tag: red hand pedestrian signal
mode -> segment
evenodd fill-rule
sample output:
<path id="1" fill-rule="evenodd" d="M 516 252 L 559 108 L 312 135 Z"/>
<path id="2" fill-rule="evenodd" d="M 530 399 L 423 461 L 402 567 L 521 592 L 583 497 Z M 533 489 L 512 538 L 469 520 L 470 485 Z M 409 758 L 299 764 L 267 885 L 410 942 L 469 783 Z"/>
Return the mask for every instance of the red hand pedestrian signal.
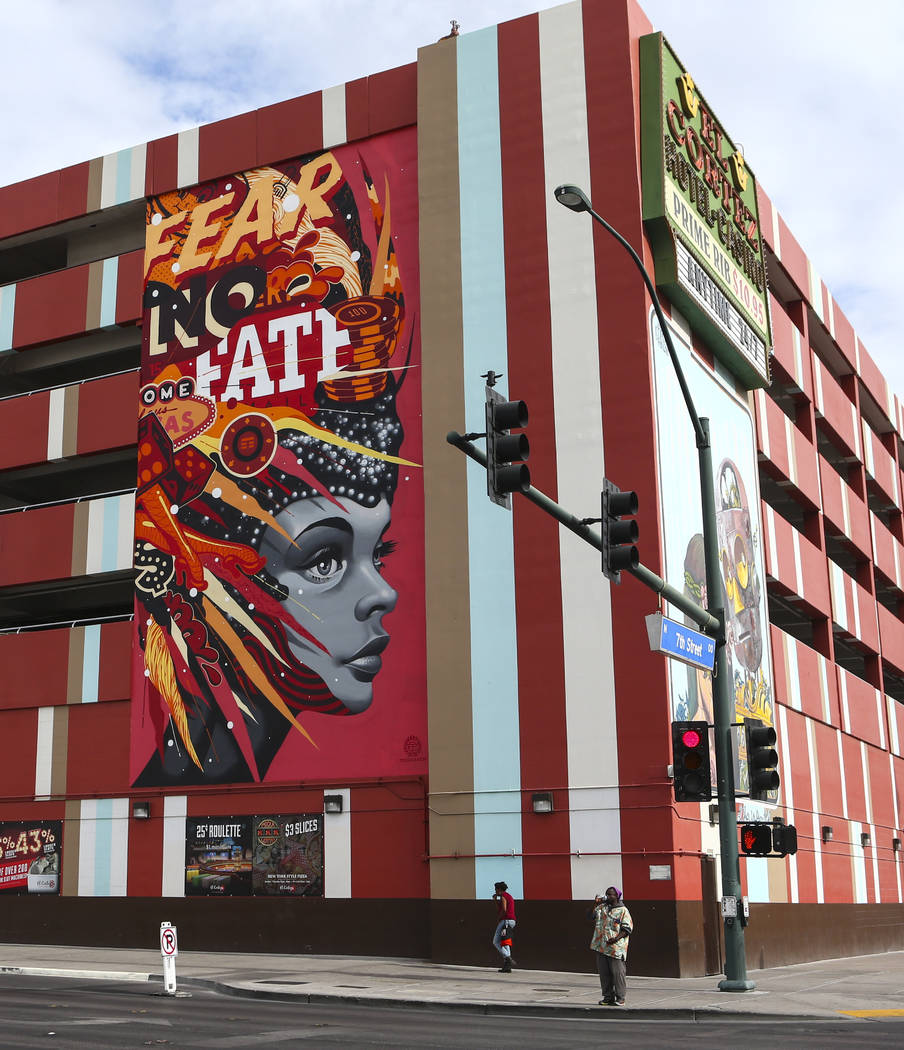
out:
<path id="1" fill-rule="evenodd" d="M 765 822 L 752 822 L 741 825 L 741 847 L 744 854 L 756 856 L 769 856 L 772 850 L 772 824 Z"/>

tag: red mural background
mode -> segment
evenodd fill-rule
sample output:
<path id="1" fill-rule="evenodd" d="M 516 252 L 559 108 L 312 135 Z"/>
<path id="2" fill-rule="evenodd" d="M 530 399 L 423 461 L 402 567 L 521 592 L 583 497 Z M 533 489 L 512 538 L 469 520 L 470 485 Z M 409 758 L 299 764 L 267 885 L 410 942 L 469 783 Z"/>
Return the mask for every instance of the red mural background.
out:
<path id="1" fill-rule="evenodd" d="M 130 769 L 132 783 L 141 786 L 419 775 L 426 772 L 423 505 L 418 315 L 416 137 L 411 129 L 151 198 L 148 202 L 135 537 L 136 591 Z"/>

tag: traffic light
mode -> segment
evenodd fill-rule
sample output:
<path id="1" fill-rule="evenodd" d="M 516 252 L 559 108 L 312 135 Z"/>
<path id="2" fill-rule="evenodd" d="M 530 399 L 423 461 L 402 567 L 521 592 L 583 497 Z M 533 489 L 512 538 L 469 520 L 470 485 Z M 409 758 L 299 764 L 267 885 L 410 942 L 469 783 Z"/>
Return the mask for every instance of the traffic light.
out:
<path id="1" fill-rule="evenodd" d="M 511 493 L 515 491 L 527 492 L 531 485 L 529 468 L 523 464 L 529 457 L 529 441 L 525 434 L 511 434 L 509 430 L 525 427 L 528 421 L 528 409 L 525 401 L 506 401 L 491 385 L 486 386 L 487 489 L 490 500 L 501 506 L 511 510 Z"/>
<path id="2" fill-rule="evenodd" d="M 780 779 L 776 767 L 778 763 L 777 753 L 773 746 L 776 742 L 776 733 L 774 728 L 766 725 L 759 719 L 745 718 L 745 725 L 749 786 L 749 798 L 756 800 L 766 800 L 772 798 L 779 787 Z"/>
<path id="3" fill-rule="evenodd" d="M 673 767 L 674 793 L 676 801 L 702 802 L 712 800 L 712 791 L 708 723 L 704 721 L 677 721 L 672 723 Z"/>
<path id="4" fill-rule="evenodd" d="M 772 837 L 772 844 L 774 852 L 781 856 L 797 853 L 797 834 L 796 827 L 792 825 L 786 825 L 773 820 Z"/>
<path id="5" fill-rule="evenodd" d="M 624 515 L 635 515 L 638 510 L 638 499 L 635 491 L 622 491 L 604 477 L 601 503 L 602 572 L 611 582 L 620 583 L 620 571 L 638 566 L 639 558 L 637 548 L 633 545 L 639 534 L 638 523 L 634 519 L 622 520 Z"/>
<path id="6" fill-rule="evenodd" d="M 756 821 L 742 824 L 740 830 L 740 840 L 742 852 L 747 855 L 758 856 L 767 856 L 771 854 L 773 843 L 773 827 L 771 823 Z"/>

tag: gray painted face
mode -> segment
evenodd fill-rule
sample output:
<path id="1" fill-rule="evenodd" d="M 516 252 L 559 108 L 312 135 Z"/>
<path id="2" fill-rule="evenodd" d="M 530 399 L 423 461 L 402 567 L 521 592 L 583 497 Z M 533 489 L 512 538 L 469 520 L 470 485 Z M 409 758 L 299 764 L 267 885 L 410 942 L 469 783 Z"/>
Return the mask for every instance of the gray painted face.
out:
<path id="1" fill-rule="evenodd" d="M 321 496 L 296 501 L 277 514 L 276 521 L 292 537 L 295 543 L 268 527 L 259 551 L 267 560 L 267 569 L 289 593 L 286 603 L 293 617 L 328 649 L 326 653 L 287 626 L 289 645 L 296 658 L 320 676 L 333 694 L 355 714 L 366 709 L 373 699 L 373 681 L 382 666 L 381 654 L 390 639 L 382 624 L 383 616 L 394 609 L 398 595 L 381 574 L 385 545 L 382 537 L 390 522 L 391 508 L 384 499 L 374 507 L 364 507 L 354 501 L 339 499 L 341 509 Z"/>

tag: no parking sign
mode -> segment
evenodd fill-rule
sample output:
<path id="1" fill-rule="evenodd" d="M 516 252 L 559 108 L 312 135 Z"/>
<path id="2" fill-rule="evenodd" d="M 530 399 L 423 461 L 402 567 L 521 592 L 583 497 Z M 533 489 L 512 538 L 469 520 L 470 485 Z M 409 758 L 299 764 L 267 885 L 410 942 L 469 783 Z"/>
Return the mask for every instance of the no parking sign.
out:
<path id="1" fill-rule="evenodd" d="M 174 957 L 178 955 L 177 931 L 170 923 L 165 922 L 161 924 L 160 935 L 161 954 L 165 957 Z"/>
<path id="2" fill-rule="evenodd" d="M 178 954 L 177 929 L 167 922 L 162 922 L 160 929 L 160 942 L 164 973 L 164 985 L 166 993 L 170 995 L 176 995 L 176 983 L 175 958 Z"/>

